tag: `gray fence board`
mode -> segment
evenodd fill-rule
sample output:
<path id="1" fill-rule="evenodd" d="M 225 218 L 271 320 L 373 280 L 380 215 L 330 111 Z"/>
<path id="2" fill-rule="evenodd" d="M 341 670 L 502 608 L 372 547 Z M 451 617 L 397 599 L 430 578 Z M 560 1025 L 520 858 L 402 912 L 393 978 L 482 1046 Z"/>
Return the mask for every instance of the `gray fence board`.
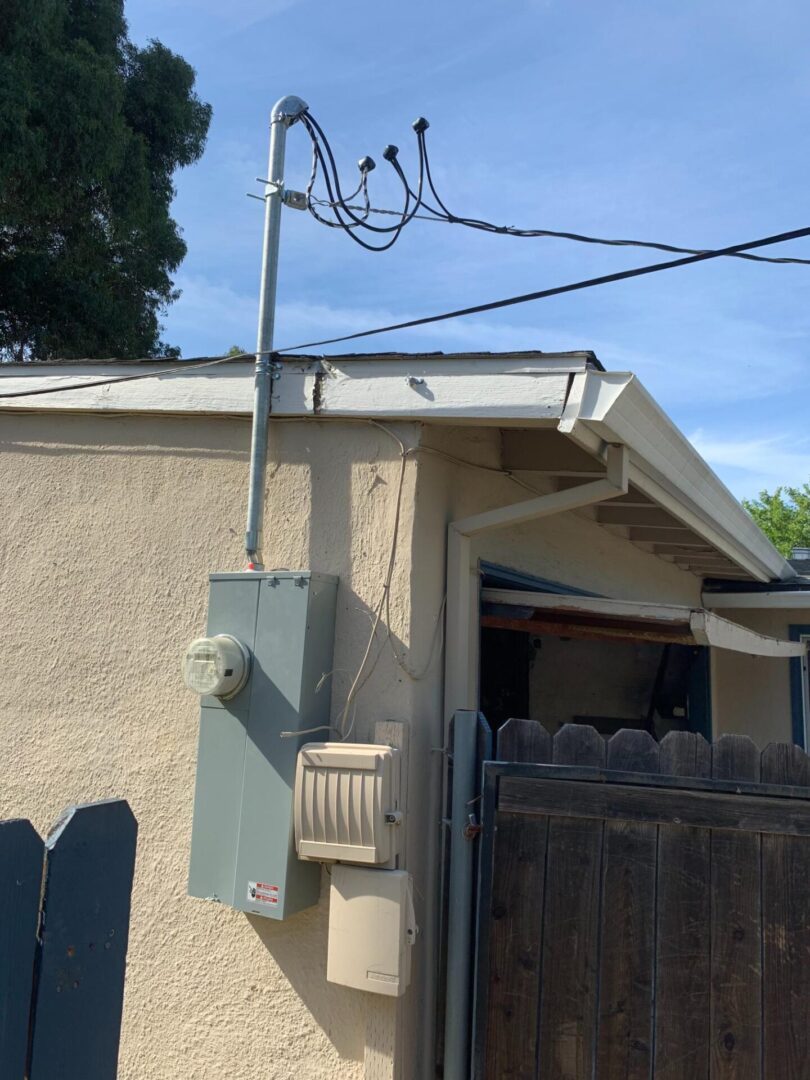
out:
<path id="1" fill-rule="evenodd" d="M 5 1080 L 23 1080 L 26 1069 L 29 1032 L 29 1019 L 36 951 L 44 852 L 43 841 L 28 821 L 14 820 L 0 823 L 0 1076 Z"/>
<path id="2" fill-rule="evenodd" d="M 35 1000 L 30 1080 L 115 1080 L 117 1067 L 137 826 L 127 802 L 118 800 L 69 808 L 48 837 L 43 902 L 41 954 Z"/>

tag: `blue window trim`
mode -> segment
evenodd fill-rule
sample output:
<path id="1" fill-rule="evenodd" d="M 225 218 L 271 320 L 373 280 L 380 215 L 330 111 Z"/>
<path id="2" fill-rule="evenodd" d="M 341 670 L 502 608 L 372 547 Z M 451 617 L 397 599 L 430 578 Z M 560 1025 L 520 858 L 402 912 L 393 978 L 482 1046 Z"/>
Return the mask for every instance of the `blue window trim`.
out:
<path id="1" fill-rule="evenodd" d="M 711 668 L 711 651 L 709 647 L 699 646 L 699 661 L 695 666 L 691 675 L 690 684 L 689 715 L 692 731 L 702 735 L 708 742 L 712 742 L 713 734 Z"/>
<path id="2" fill-rule="evenodd" d="M 791 714 L 793 743 L 806 750 L 804 704 L 802 681 L 801 658 L 795 657 L 790 659 Z M 800 641 L 803 635 L 810 636 L 810 624 L 789 624 L 789 636 L 792 641 Z"/>
<path id="3" fill-rule="evenodd" d="M 492 588 L 509 589 L 517 591 L 532 590 L 561 595 L 574 595 L 594 597 L 600 597 L 600 594 L 570 586 L 557 582 L 516 571 L 498 564 L 482 561 L 480 567 L 481 585 L 485 588 Z"/>

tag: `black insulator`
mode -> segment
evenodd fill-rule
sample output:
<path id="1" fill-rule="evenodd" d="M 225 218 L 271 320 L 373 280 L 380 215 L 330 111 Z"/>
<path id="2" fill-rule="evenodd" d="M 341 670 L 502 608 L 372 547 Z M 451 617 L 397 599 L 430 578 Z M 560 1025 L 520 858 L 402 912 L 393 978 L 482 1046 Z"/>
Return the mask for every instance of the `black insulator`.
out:
<path id="1" fill-rule="evenodd" d="M 390 162 L 396 159 L 400 150 L 396 145 L 388 144 L 383 151 L 383 156 L 385 160 Z"/>
<path id="2" fill-rule="evenodd" d="M 374 170 L 376 166 L 374 159 L 369 156 L 364 156 L 358 163 L 358 167 L 361 173 L 368 173 Z"/>
<path id="3" fill-rule="evenodd" d="M 423 117 L 419 117 L 412 124 L 413 129 L 417 134 L 421 134 L 429 128 L 429 121 Z"/>

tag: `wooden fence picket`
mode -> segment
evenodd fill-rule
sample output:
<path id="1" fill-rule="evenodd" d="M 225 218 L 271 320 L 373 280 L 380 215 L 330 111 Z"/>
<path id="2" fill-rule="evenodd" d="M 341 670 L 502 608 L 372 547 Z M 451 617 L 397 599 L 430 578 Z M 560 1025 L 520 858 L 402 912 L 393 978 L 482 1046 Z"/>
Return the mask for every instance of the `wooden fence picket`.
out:
<path id="1" fill-rule="evenodd" d="M 35 995 L 30 1080 L 112 1080 L 116 1077 L 128 939 L 130 901 L 136 846 L 137 824 L 127 803 L 119 799 L 73 807 L 67 810 L 47 839 L 39 970 Z"/>
<path id="2" fill-rule="evenodd" d="M 615 820 L 605 822 L 602 851 L 601 892 L 602 924 L 608 923 L 611 932 L 602 934 L 600 955 L 597 1075 L 604 1080 L 648 1080 L 653 1052 L 651 1022 L 654 987 L 655 900 L 658 826 L 652 824 Z M 651 774 L 659 772 L 659 746 L 649 733 L 641 730 L 623 730 L 614 735 L 607 744 L 607 767 L 614 770 Z"/>
<path id="3" fill-rule="evenodd" d="M 476 1080 L 586 1080 L 810 1080 L 810 757 L 799 747 L 772 743 L 761 752 L 748 737 L 726 734 L 710 745 L 699 733 L 671 732 L 658 744 L 645 732 L 629 728 L 606 740 L 589 726 L 564 725 L 553 738 L 535 721 L 510 720 L 498 734 L 498 759 L 484 765 L 484 851 L 480 885 L 479 940 L 486 943 L 477 971 L 473 1074 Z"/>
<path id="4" fill-rule="evenodd" d="M 489 1056 L 487 1066 L 490 1075 L 522 1079 L 532 1077 L 537 1050 L 537 1016 L 539 1007 L 545 862 L 548 823 L 544 818 L 528 824 L 509 814 L 498 817 L 498 843 L 508 854 L 502 864 L 503 870 L 493 888 L 492 905 L 492 927 L 489 943 L 490 1011 L 491 1023 L 512 1034 L 506 1038 L 488 1038 Z M 545 728 L 535 721 L 511 719 L 500 728 L 497 737 L 498 760 L 538 762 L 551 762 L 552 740 Z M 516 970 L 509 960 L 516 950 L 521 961 Z"/>
<path id="5" fill-rule="evenodd" d="M 707 829 L 661 824 L 659 831 L 657 896 L 658 918 L 656 937 L 655 1077 L 661 1080 L 705 1080 L 709 1072 L 710 1046 L 710 930 L 711 920 L 710 857 L 711 835 Z M 673 776 L 707 778 L 711 776 L 711 747 L 702 735 L 680 731 L 667 733 L 660 746 L 660 773 Z"/>
<path id="6" fill-rule="evenodd" d="M 13 820 L 0 823 L 0 1076 L 6 1080 L 23 1080 L 26 1069 L 29 1034 L 29 1021 L 36 951 L 44 852 L 43 841 L 27 820 Z"/>
<path id="7" fill-rule="evenodd" d="M 753 1080 L 759 1076 L 761 1057 L 761 922 L 760 899 L 760 836 L 752 832 L 714 830 L 711 842 L 711 884 L 712 906 L 711 933 L 711 1080 Z M 760 780 L 760 753 L 749 737 L 725 734 L 712 745 L 712 776 L 716 779 L 745 781 L 757 784 Z"/>
<path id="8" fill-rule="evenodd" d="M 559 817 L 549 822 L 548 831 L 540 1012 L 539 1075 L 545 1077 L 577 1077 L 585 1075 L 594 1055 L 598 1004 L 597 987 L 601 856 L 603 825 L 602 821 Z M 590 726 L 565 725 L 555 736 L 553 742 L 553 763 L 559 765 L 582 765 L 603 768 L 605 764 L 605 744 L 601 736 Z"/>
<path id="9" fill-rule="evenodd" d="M 763 1019 L 763 1072 L 764 1076 L 805 1077 L 810 1069 L 810 892 L 810 845 L 793 836 L 763 835 L 761 839 L 762 869 L 761 883 L 762 901 Z M 763 752 L 761 759 L 761 782 L 807 787 L 810 783 L 810 760 L 801 748 L 771 743 Z"/>

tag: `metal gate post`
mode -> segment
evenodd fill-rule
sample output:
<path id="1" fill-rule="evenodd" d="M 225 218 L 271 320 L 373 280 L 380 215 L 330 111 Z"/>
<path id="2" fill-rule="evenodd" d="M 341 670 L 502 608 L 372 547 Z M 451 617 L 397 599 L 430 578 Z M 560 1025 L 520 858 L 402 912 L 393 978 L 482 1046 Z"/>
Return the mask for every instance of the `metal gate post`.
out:
<path id="1" fill-rule="evenodd" d="M 474 822 L 470 822 L 477 790 L 479 714 L 472 710 L 455 711 L 453 721 L 452 758 L 453 770 L 450 828 L 450 863 L 448 893 L 446 1010 L 445 1021 L 444 1080 L 470 1080 L 470 1030 L 472 958 L 472 926 L 474 883 Z"/>

